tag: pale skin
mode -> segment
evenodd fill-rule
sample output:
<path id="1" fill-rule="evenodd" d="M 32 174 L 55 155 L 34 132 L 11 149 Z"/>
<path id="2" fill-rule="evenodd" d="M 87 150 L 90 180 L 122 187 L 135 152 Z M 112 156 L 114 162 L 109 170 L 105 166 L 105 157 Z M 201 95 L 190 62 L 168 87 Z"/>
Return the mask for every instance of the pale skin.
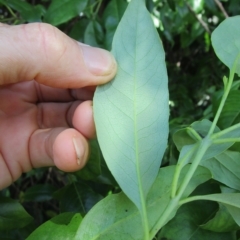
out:
<path id="1" fill-rule="evenodd" d="M 38 167 L 55 166 L 61 170 L 68 172 L 77 171 L 85 166 L 89 154 L 88 139 L 95 137 L 95 130 L 92 107 L 92 99 L 95 86 L 106 83 L 112 79 L 116 73 L 117 65 L 111 54 L 107 51 L 80 44 L 70 38 L 56 28 L 46 24 L 35 23 L 25 25 L 11 26 L 0 24 L 0 146 L 0 189 L 4 189 L 20 177 L 22 173 Z"/>

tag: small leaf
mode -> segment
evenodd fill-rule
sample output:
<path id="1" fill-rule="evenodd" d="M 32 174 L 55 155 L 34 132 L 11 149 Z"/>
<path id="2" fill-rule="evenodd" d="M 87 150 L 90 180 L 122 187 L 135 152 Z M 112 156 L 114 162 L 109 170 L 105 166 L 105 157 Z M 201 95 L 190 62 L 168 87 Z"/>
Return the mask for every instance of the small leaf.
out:
<path id="1" fill-rule="evenodd" d="M 74 239 L 77 230 L 82 220 L 81 214 L 77 213 L 63 213 L 51 219 L 43 224 L 34 231 L 27 239 L 28 240 L 51 240 L 55 239 L 62 240 L 70 240 Z"/>
<path id="2" fill-rule="evenodd" d="M 216 156 L 215 157 L 201 163 L 201 165 L 205 167 L 210 170 L 212 174 L 214 179 L 224 184 L 229 187 L 240 191 L 240 153 L 238 152 L 226 151 Z"/>
<path id="3" fill-rule="evenodd" d="M 211 36 L 212 44 L 216 54 L 221 61 L 230 69 L 232 69 L 236 60 L 237 60 L 236 68 L 236 72 L 239 76 L 240 74 L 240 58 L 239 60 L 240 52 L 240 31 L 239 27 L 240 21 L 240 16 L 233 16 L 235 17 L 230 17 L 224 20 L 214 31 Z"/>
<path id="4" fill-rule="evenodd" d="M 19 228 L 21 228 L 29 224 L 33 219 L 18 202 L 9 198 L 5 197 L 0 197 L 0 231 L 3 230 L 9 230 Z"/>
<path id="5" fill-rule="evenodd" d="M 129 5 L 116 31 L 113 42 L 113 53 L 118 63 L 118 71 L 116 77 L 109 83 L 98 87 L 95 93 L 94 100 L 94 115 L 99 143 L 108 166 L 122 189 L 143 213 L 145 208 L 145 201 L 147 194 L 157 175 L 167 143 L 168 133 L 168 118 L 169 116 L 167 76 L 164 51 L 162 45 L 151 18 L 144 4 L 144 1 L 132 0 Z"/>
<path id="6" fill-rule="evenodd" d="M 178 149 L 182 149 L 184 145 L 185 147 L 184 152 L 180 154 L 180 157 L 184 156 L 185 153 L 186 155 L 187 150 L 190 150 L 200 142 L 193 138 L 193 137 L 190 130 L 189 132 L 189 128 L 193 128 L 202 138 L 206 137 L 207 134 L 212 124 L 209 120 L 205 119 L 201 120 L 203 121 L 197 121 L 193 123 L 188 127 L 180 130 L 174 133 L 173 138 L 173 140 L 176 145 Z M 202 159 L 202 161 L 204 161 L 220 154 L 233 145 L 233 143 L 223 143 L 219 144 L 212 144 L 208 149 L 204 155 Z M 238 131 L 230 132 L 229 133 L 221 137 L 221 138 L 225 138 L 228 136 L 233 135 L 235 136 L 239 135 Z M 214 131 L 214 133 L 220 132 L 220 130 L 217 126 Z M 185 146 L 186 145 L 190 145 L 191 143 L 191 147 L 189 146 L 190 147 Z M 192 159 L 190 159 L 190 157 L 187 163 Z"/>
<path id="7" fill-rule="evenodd" d="M 53 25 L 56 26 L 58 25 L 66 22 L 72 18 L 75 17 L 81 13 L 85 8 L 87 4 L 88 0 L 60 0 L 62 1 L 57 0 L 53 0 L 50 5 L 45 15 L 44 21 Z"/>

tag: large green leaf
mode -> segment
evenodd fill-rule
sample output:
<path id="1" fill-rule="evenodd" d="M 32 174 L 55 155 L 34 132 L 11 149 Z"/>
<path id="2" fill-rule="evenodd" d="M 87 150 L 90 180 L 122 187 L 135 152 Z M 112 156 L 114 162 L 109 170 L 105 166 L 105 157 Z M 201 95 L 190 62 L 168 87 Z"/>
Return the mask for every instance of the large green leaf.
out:
<path id="1" fill-rule="evenodd" d="M 33 219 L 25 210 L 20 203 L 19 203 L 15 200 L 5 197 L 0 197 L 0 231 L 3 230 L 9 230 L 19 228 L 21 228 L 29 224 Z"/>
<path id="2" fill-rule="evenodd" d="M 85 8 L 87 4 L 88 0 L 60 0 L 62 1 L 57 0 L 53 0 L 50 5 L 45 15 L 44 21 L 51 24 L 56 26 L 62 23 L 66 22 L 72 18 L 75 17 L 81 13 Z"/>
<path id="3" fill-rule="evenodd" d="M 94 240 L 103 240 L 124 239 L 143 240 L 143 230 L 141 226 L 141 218 L 139 212 L 134 204 L 128 199 L 124 193 L 110 195 L 101 201 L 93 207 L 83 220 L 77 232 L 75 239 Z M 159 173 L 156 180 L 151 188 L 147 198 L 147 206 L 150 229 L 154 226 L 156 222 L 161 216 L 170 200 L 170 195 L 172 180 L 175 170 L 175 166 L 168 166 L 160 169 Z M 210 172 L 205 168 L 199 167 L 196 171 L 190 183 L 186 189 L 184 196 L 189 196 L 197 186 L 211 178 Z M 178 182 L 181 182 L 189 169 L 189 165 L 183 169 Z M 174 215 L 176 211 L 173 211 L 168 220 L 170 220 Z"/>
<path id="4" fill-rule="evenodd" d="M 109 83 L 102 86 L 98 87 L 94 97 L 94 114 L 98 139 L 103 154 L 108 166 L 122 189 L 143 213 L 145 208 L 145 201 L 147 194 L 157 175 L 161 162 L 163 154 L 166 148 L 168 135 L 168 119 L 169 115 L 168 96 L 167 75 L 165 63 L 165 56 L 163 47 L 143 0 L 133 0 L 130 3 L 116 31 L 113 42 L 113 53 L 118 63 L 118 71 L 116 77 Z"/>
<path id="5" fill-rule="evenodd" d="M 216 156 L 215 157 L 201 163 L 201 165 L 209 169 L 213 175 L 213 179 L 214 179 L 232 188 L 240 191 L 240 153 L 238 152 L 226 151 Z"/>
<path id="6" fill-rule="evenodd" d="M 51 240 L 55 239 L 62 240 L 70 240 L 74 239 L 77 230 L 80 223 L 81 223 L 82 219 L 81 215 L 78 213 L 63 213 L 51 219 L 43 224 L 32 233 L 27 239 L 28 240 Z"/>
<path id="7" fill-rule="evenodd" d="M 240 75 L 240 59 L 236 60 L 240 57 L 240 30 L 239 26 L 240 22 L 240 16 L 235 16 L 226 19 L 215 29 L 211 36 L 212 44 L 216 53 L 216 54 L 221 61 L 230 69 L 234 66 L 234 62 L 237 60 L 236 71 L 237 74 Z"/>

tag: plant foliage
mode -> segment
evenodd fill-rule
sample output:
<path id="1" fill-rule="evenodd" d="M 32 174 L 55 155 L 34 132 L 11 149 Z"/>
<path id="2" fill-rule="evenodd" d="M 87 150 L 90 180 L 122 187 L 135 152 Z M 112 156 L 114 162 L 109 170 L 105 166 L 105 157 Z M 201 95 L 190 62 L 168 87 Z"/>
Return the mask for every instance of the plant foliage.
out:
<path id="1" fill-rule="evenodd" d="M 19 24 L 29 22 L 46 22 L 56 26 L 73 38 L 91 45 L 111 50 L 118 63 L 118 72 L 113 81 L 97 88 L 94 98 L 94 116 L 96 124 L 98 140 L 91 141 L 91 154 L 87 166 L 82 170 L 73 174 L 62 173 L 54 168 L 34 170 L 26 174 L 10 187 L 0 192 L 0 239 L 82 239 L 86 240 L 99 239 L 130 239 L 134 240 L 165 239 L 181 240 L 190 239 L 240 239 L 240 138 L 239 107 L 240 41 L 239 18 L 240 6 L 238 0 L 220 2 L 219 0 L 198 1 L 146 0 L 133 0 L 128 3 L 124 0 L 42 0 L 34 1 L 0 0 L 0 21 L 11 24 Z"/>

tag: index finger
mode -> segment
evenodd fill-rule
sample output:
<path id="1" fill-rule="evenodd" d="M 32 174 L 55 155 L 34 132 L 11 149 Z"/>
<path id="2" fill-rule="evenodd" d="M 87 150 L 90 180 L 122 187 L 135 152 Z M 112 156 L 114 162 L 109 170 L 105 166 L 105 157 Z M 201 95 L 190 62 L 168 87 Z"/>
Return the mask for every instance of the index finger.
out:
<path id="1" fill-rule="evenodd" d="M 95 48 L 81 44 L 70 38 L 59 30 L 51 25 L 42 23 L 32 23 L 30 24 L 20 25 L 16 26 L 0 25 L 0 47 L 1 51 L 0 58 L 0 85 L 32 80 L 33 79 L 42 84 L 53 87 L 64 88 L 77 88 L 102 84 L 112 79 L 116 73 L 116 63 L 112 55 L 107 51 L 99 48 Z"/>

